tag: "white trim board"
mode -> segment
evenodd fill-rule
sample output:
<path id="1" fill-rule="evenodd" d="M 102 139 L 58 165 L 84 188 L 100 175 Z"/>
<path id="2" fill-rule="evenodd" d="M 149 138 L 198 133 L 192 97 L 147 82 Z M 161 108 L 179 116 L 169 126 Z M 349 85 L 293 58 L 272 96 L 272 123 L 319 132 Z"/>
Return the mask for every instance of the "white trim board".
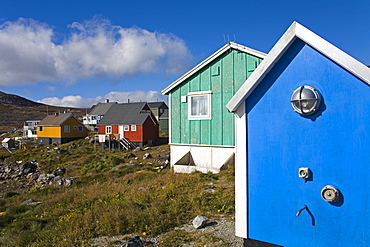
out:
<path id="1" fill-rule="evenodd" d="M 254 90 L 279 60 L 295 40 L 298 38 L 348 71 L 366 83 L 370 85 L 370 69 L 360 62 L 333 45 L 297 22 L 293 22 L 293 23 L 275 45 L 261 63 L 231 99 L 226 106 L 230 112 L 235 112 L 241 104 Z"/>

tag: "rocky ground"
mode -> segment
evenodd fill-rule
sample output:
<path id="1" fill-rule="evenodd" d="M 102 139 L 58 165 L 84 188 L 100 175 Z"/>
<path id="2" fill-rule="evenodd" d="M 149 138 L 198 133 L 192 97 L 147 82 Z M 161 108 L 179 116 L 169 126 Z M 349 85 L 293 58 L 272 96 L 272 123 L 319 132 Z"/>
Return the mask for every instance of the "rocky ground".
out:
<path id="1" fill-rule="evenodd" d="M 189 241 L 179 244 L 177 243 L 172 246 L 183 247 L 197 247 L 201 246 L 206 247 L 219 247 L 224 246 L 235 247 L 239 247 L 243 246 L 243 239 L 235 236 L 235 220 L 224 217 L 216 219 L 210 219 L 210 222 L 204 227 L 196 230 L 191 222 L 176 228 L 172 231 L 183 231 L 189 234 L 189 236 L 196 236 L 198 240 L 197 242 Z M 104 247 L 139 246 L 147 246 L 158 247 L 162 246 L 161 238 L 166 235 L 171 235 L 171 231 L 155 237 L 140 236 L 141 245 L 140 244 L 134 245 L 135 244 L 129 245 L 130 239 L 134 239 L 135 235 L 123 235 L 111 237 L 102 237 L 92 240 L 91 246 L 100 247 Z M 168 243 L 166 246 L 170 246 Z"/>

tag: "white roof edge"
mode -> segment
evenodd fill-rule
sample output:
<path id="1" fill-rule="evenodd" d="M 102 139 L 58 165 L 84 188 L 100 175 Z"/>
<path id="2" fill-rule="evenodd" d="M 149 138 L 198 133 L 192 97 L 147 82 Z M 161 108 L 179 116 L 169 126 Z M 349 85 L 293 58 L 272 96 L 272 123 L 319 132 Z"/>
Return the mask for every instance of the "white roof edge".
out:
<path id="1" fill-rule="evenodd" d="M 235 112 L 240 105 L 254 90 L 259 84 L 265 76 L 290 46 L 297 37 L 339 65 L 366 83 L 370 85 L 370 69 L 360 62 L 333 45 L 297 22 L 294 22 L 283 35 L 271 50 L 266 57 L 246 81 L 227 104 L 226 106 L 230 112 Z"/>
<path id="2" fill-rule="evenodd" d="M 260 58 L 264 58 L 267 54 L 239 44 L 233 42 L 229 42 L 222 47 L 214 53 L 201 62 L 190 70 L 168 86 L 160 92 L 164 95 L 168 93 L 174 88 L 187 79 L 200 70 L 215 59 L 225 52 L 231 48 L 247 53 Z"/>

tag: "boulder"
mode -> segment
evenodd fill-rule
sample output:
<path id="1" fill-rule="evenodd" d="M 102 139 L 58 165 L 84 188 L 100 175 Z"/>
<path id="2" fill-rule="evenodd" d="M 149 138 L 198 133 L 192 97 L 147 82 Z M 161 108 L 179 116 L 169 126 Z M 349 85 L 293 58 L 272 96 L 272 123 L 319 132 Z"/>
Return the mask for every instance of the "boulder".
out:
<path id="1" fill-rule="evenodd" d="M 146 153 L 143 155 L 143 159 L 153 158 L 152 157 L 152 155 L 150 153 Z"/>
<path id="2" fill-rule="evenodd" d="M 133 153 L 131 153 L 127 155 L 123 158 L 127 159 L 131 158 L 136 157 Z"/>
<path id="3" fill-rule="evenodd" d="M 170 155 L 165 155 L 167 156 L 161 156 L 154 159 L 155 162 L 166 164 L 170 161 Z"/>
<path id="4" fill-rule="evenodd" d="M 55 170 L 51 173 L 54 175 L 57 176 L 63 176 L 65 174 L 66 170 L 65 168 L 59 168 Z"/>
<path id="5" fill-rule="evenodd" d="M 37 167 L 36 164 L 29 162 L 27 162 L 23 164 L 20 168 L 20 173 L 23 175 L 27 175 L 29 173 L 36 172 Z"/>
<path id="6" fill-rule="evenodd" d="M 204 216 L 199 215 L 195 217 L 192 223 L 194 227 L 194 228 L 199 229 L 206 226 L 208 222 L 209 219 L 208 218 Z"/>

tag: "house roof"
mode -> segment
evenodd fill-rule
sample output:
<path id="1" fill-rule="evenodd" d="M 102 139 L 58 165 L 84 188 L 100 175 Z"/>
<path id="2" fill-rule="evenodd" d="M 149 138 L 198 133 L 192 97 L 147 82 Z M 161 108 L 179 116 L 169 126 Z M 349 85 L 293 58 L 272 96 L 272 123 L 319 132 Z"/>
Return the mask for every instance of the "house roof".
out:
<path id="1" fill-rule="evenodd" d="M 89 113 L 89 115 L 97 116 L 102 115 L 104 115 L 109 109 L 112 105 L 117 104 L 117 102 L 111 102 L 107 103 L 99 103 L 93 107 Z"/>
<path id="2" fill-rule="evenodd" d="M 111 106 L 103 118 L 99 123 L 99 125 L 141 125 L 144 123 L 148 116 L 152 114 L 150 110 L 149 111 L 143 110 L 147 103 L 145 102 L 139 102 L 135 103 L 130 103 L 116 104 Z M 155 121 L 157 120 L 152 120 Z"/>
<path id="3" fill-rule="evenodd" d="M 70 113 L 62 113 L 64 114 L 53 115 L 49 115 L 44 118 L 38 125 L 39 126 L 60 126 L 71 117 L 73 117 L 74 116 Z"/>
<path id="4" fill-rule="evenodd" d="M 148 104 L 151 109 L 154 108 L 158 108 L 164 105 L 167 110 L 168 108 L 168 106 L 164 103 L 166 102 L 161 101 L 163 102 L 148 102 Z"/>
<path id="5" fill-rule="evenodd" d="M 230 112 L 235 112 L 242 103 L 254 90 L 279 60 L 297 38 L 301 40 L 351 73 L 366 83 L 370 85 L 370 69 L 360 62 L 333 45 L 295 21 L 293 23 L 275 45 L 261 63 L 231 99 L 226 106 Z"/>
<path id="6" fill-rule="evenodd" d="M 168 109 L 165 109 L 163 113 L 159 118 L 160 119 L 168 119 L 169 117 L 169 113 Z"/>
<path id="7" fill-rule="evenodd" d="M 182 76 L 167 87 L 163 90 L 162 89 L 162 94 L 167 94 L 173 89 L 187 79 L 196 73 L 209 64 L 218 57 L 230 49 L 235 49 L 240 51 L 246 53 L 253 55 L 259 58 L 265 58 L 266 54 L 264 53 L 247 47 L 233 42 L 230 42 L 225 44 L 225 45 L 210 56 L 194 67 Z"/>

